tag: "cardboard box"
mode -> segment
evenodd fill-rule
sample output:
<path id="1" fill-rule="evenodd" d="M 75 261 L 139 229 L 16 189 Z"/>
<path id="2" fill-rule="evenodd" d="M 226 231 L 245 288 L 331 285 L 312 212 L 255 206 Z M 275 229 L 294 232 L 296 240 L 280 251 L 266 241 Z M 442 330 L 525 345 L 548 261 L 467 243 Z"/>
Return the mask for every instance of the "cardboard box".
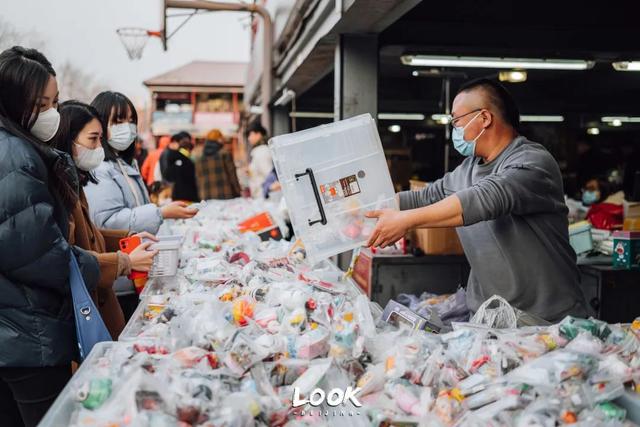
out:
<path id="1" fill-rule="evenodd" d="M 625 200 L 623 201 L 624 217 L 625 218 L 640 218 L 640 202 L 632 202 Z"/>
<path id="2" fill-rule="evenodd" d="M 633 218 L 629 217 L 624 220 L 623 230 L 626 231 L 640 231 L 640 217 L 636 218 Z"/>
<path id="3" fill-rule="evenodd" d="M 412 230 L 409 234 L 409 239 L 413 248 L 419 249 L 426 254 L 435 255 L 456 255 L 465 254 L 457 234 L 455 228 L 423 228 Z"/>
<path id="4" fill-rule="evenodd" d="M 413 248 L 419 249 L 426 254 L 437 255 L 457 255 L 464 254 L 463 248 L 460 242 L 455 228 L 420 228 L 409 231 L 408 240 L 410 241 Z M 429 185 L 424 181 L 410 180 L 410 190 L 415 192 Z"/>
<path id="5" fill-rule="evenodd" d="M 409 181 L 410 185 L 410 191 L 417 191 L 421 189 L 426 187 L 428 184 L 427 182 L 418 180 L 411 180 Z"/>

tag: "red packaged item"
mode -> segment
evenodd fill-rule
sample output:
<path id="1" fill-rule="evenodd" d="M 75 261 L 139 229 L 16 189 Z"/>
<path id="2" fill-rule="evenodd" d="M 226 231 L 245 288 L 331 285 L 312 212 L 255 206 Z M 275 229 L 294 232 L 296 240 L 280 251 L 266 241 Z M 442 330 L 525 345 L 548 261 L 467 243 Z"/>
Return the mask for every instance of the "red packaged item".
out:
<path id="1" fill-rule="evenodd" d="M 404 237 L 397 241 L 396 243 L 385 248 L 380 248 L 374 247 L 370 248 L 373 254 L 394 255 L 405 255 L 408 253 L 407 248 L 407 243 Z"/>
<path id="2" fill-rule="evenodd" d="M 623 224 L 623 206 L 609 203 L 599 203 L 591 206 L 587 214 L 586 219 L 591 223 L 594 228 L 608 230 L 621 229 Z"/>

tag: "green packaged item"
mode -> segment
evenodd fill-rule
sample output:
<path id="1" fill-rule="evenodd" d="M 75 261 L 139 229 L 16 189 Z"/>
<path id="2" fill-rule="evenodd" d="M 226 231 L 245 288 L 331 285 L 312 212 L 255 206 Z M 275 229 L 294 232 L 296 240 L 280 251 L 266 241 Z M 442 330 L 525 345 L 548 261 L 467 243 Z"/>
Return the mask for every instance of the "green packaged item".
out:
<path id="1" fill-rule="evenodd" d="M 220 244 L 216 242 L 201 238 L 198 242 L 198 247 L 204 249 L 210 249 L 214 251 L 215 252 L 219 252 L 222 248 Z"/>
<path id="2" fill-rule="evenodd" d="M 626 410 L 619 406 L 611 402 L 605 402 L 599 403 L 596 407 L 598 411 L 602 413 L 607 420 L 614 420 L 623 421 L 626 417 Z"/>
<path id="3" fill-rule="evenodd" d="M 582 330 L 589 332 L 594 336 L 604 340 L 608 337 L 611 331 L 606 323 L 595 319 L 583 319 L 567 316 L 560 324 L 560 332 L 562 336 L 572 341 L 578 334 Z"/>
<path id="4" fill-rule="evenodd" d="M 85 408 L 93 410 L 99 407 L 108 399 L 111 394 L 112 388 L 112 379 L 103 378 L 101 379 L 93 379 L 89 382 L 84 384 L 78 391 L 77 396 L 77 400 L 80 401 Z"/>
<path id="5" fill-rule="evenodd" d="M 640 269 L 640 232 L 622 231 L 617 231 L 613 233 L 613 247 L 612 260 L 614 268 L 629 269 Z"/>

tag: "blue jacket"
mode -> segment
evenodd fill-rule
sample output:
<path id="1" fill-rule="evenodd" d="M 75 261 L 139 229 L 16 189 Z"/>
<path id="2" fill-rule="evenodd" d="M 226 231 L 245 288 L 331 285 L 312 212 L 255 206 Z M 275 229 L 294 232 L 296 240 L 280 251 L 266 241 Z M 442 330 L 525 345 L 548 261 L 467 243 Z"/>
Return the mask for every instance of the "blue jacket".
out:
<path id="1" fill-rule="evenodd" d="M 77 356 L 77 346 L 69 282 L 70 245 L 66 241 L 69 223 L 68 213 L 59 200 L 50 190 L 50 170 L 61 162 L 65 162 L 64 169 L 74 171 L 70 179 L 76 180 L 75 167 L 68 167 L 73 161 L 65 154 L 43 146 L 39 153 L 33 143 L 12 134 L 0 126 L 0 367 L 37 367 L 66 365 Z M 96 285 L 100 275 L 97 259 L 86 252 L 74 247 L 87 287 L 92 290 Z"/>
<path id="2" fill-rule="evenodd" d="M 269 198 L 270 189 L 272 185 L 278 181 L 277 173 L 276 172 L 275 167 L 266 178 L 263 184 L 262 183 L 263 194 L 265 198 Z"/>
<path id="3" fill-rule="evenodd" d="M 150 202 L 147 190 L 136 163 L 132 166 L 127 164 L 119 159 L 120 166 L 113 161 L 105 161 L 93 172 L 99 184 L 88 183 L 85 188 L 86 197 L 88 201 L 91 218 L 98 228 L 124 230 L 131 232 L 138 232 L 147 231 L 156 234 L 163 220 L 160 210 L 156 205 Z M 128 175 L 129 183 L 119 167 Z M 137 196 L 137 201 L 132 190 L 132 186 Z"/>

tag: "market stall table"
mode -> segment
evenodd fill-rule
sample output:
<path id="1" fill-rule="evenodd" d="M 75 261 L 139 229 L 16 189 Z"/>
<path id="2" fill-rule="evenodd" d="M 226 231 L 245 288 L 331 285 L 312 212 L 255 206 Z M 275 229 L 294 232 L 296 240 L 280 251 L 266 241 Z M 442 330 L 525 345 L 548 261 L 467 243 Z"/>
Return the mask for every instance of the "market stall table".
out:
<path id="1" fill-rule="evenodd" d="M 335 266 L 325 262 L 309 267 L 298 244 L 283 242 L 263 242 L 254 234 L 239 235 L 235 227 L 239 219 L 262 208 L 251 201 L 214 202 L 191 220 L 168 224 L 162 233 L 184 235 L 180 267 L 175 277 L 157 278 L 147 284 L 139 307 L 118 342 L 96 345 L 52 407 L 40 426 L 159 426 L 268 425 L 377 426 L 382 423 L 442 426 L 554 425 L 558 422 L 578 421 L 585 425 L 622 425 L 628 411 L 612 401 L 624 404 L 632 417 L 638 400 L 635 394 L 625 394 L 625 387 L 640 379 L 640 321 L 626 327 L 589 320 L 567 318 L 556 326 L 513 329 L 496 329 L 469 323 L 456 324 L 452 333 L 436 335 L 381 322 L 379 306 L 370 302 Z M 296 396 L 304 401 L 319 391 L 342 390 L 344 396 L 349 387 L 358 387 L 357 405 L 351 400 L 338 408 L 305 404 L 293 408 Z"/>

